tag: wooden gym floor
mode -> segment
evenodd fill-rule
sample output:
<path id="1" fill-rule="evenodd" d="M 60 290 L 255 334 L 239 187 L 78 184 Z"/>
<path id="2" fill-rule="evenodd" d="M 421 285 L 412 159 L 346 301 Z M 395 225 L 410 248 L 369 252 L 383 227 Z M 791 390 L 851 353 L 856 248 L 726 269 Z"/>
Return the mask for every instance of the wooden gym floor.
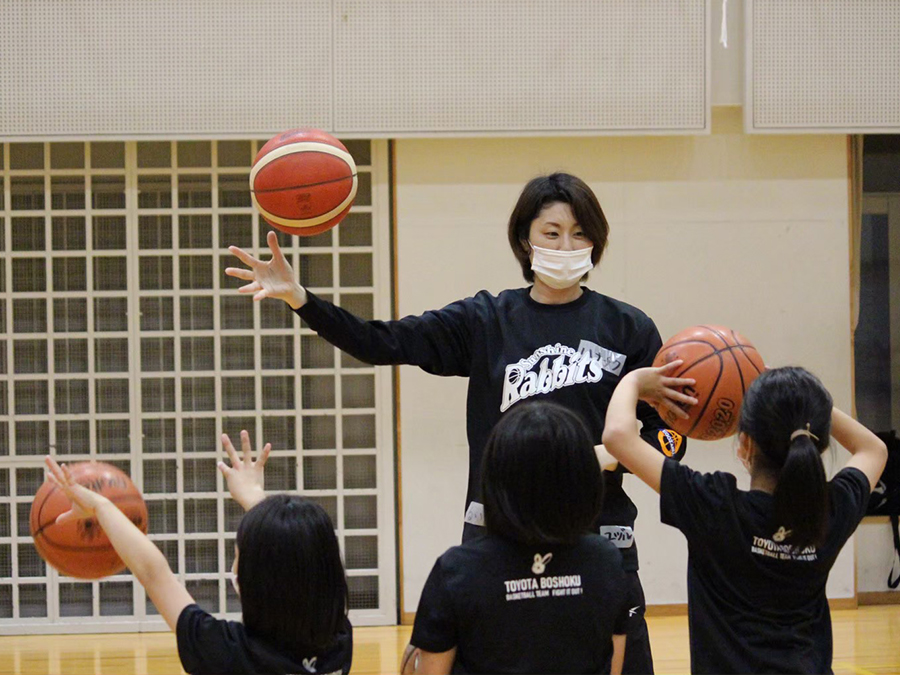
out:
<path id="1" fill-rule="evenodd" d="M 0 636 L 0 674 L 64 674 L 169 675 L 182 673 L 177 655 L 174 636 L 169 633 L 146 633 L 140 634 L 67 635 L 63 636 Z M 834 637 L 834 670 L 837 675 L 895 675 L 900 673 L 900 605 L 891 605 L 833 611 Z M 355 629 L 354 675 L 396 673 L 399 657 L 408 640 L 411 628 L 407 626 L 359 628 Z M 657 673 L 663 675 L 690 672 L 686 616 L 648 618 Z"/>

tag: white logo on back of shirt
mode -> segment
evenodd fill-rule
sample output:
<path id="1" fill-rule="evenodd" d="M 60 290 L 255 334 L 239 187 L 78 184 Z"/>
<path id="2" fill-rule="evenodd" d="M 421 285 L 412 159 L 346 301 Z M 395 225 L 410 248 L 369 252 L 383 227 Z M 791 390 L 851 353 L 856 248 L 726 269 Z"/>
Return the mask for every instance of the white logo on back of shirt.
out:
<path id="1" fill-rule="evenodd" d="M 799 549 L 790 544 L 777 543 L 773 540 L 753 535 L 752 538 L 751 552 L 755 554 L 780 560 L 801 561 L 813 562 L 817 560 L 818 554 L 815 546 L 809 546 Z"/>
<path id="2" fill-rule="evenodd" d="M 577 384 L 596 383 L 602 379 L 604 369 L 616 375 L 624 368 L 625 357 L 583 339 L 578 350 L 558 343 L 538 348 L 530 357 L 518 361 L 506 367 L 500 412 L 504 412 L 516 402 L 538 394 L 546 394 L 552 391 Z"/>
<path id="3" fill-rule="evenodd" d="M 772 535 L 772 540 L 779 543 L 783 542 L 791 533 L 791 530 L 787 530 L 781 525 L 778 530 Z"/>
<path id="4" fill-rule="evenodd" d="M 316 665 L 317 657 L 313 657 L 312 659 L 305 658 L 301 661 L 303 666 L 309 673 L 316 673 Z"/>
<path id="5" fill-rule="evenodd" d="M 549 553 L 542 557 L 538 552 L 534 557 L 534 562 L 531 569 L 532 569 L 533 574 L 538 575 L 543 574 L 546 568 L 546 564 L 553 558 L 552 553 Z"/>
<path id="6" fill-rule="evenodd" d="M 629 609 L 628 612 L 629 617 L 633 617 L 638 611 L 640 608 L 640 606 L 636 606 L 634 607 Z"/>
<path id="7" fill-rule="evenodd" d="M 542 554 L 536 553 L 533 558 L 531 571 L 534 576 L 517 579 L 504 580 L 505 599 L 509 601 L 538 600 L 554 597 L 581 596 L 583 592 L 581 574 L 538 576 L 544 574 L 547 564 L 553 559 L 553 553 Z"/>

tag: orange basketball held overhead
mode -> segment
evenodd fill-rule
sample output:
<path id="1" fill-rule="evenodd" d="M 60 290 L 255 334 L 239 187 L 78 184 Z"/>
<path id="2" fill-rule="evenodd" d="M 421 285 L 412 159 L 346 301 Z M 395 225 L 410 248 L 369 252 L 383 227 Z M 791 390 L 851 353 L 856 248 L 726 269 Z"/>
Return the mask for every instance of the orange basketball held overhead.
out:
<path id="1" fill-rule="evenodd" d="M 95 518 L 90 518 L 56 523 L 57 517 L 72 508 L 71 503 L 63 491 L 47 480 L 35 495 L 30 514 L 30 529 L 36 548 L 43 559 L 61 573 L 74 577 L 86 579 L 102 578 L 122 571 L 125 566 Z M 103 495 L 115 504 L 145 534 L 148 528 L 148 511 L 143 498 L 127 474 L 114 466 L 100 462 L 84 462 L 69 465 L 69 471 L 77 483 Z"/>
<path id="2" fill-rule="evenodd" d="M 696 405 L 683 407 L 689 415 L 688 419 L 679 418 L 672 411 L 659 410 L 666 424 L 680 434 L 700 440 L 716 440 L 733 435 L 736 431 L 743 397 L 752 381 L 765 369 L 764 361 L 751 343 L 733 329 L 712 325 L 700 325 L 683 330 L 668 340 L 658 352 L 653 365 L 658 367 L 678 359 L 684 361 L 671 376 L 696 379 L 694 387 L 683 387 L 684 392 L 699 400 Z"/>
<path id="3" fill-rule="evenodd" d="M 326 132 L 314 129 L 297 129 L 282 133 L 268 141 L 259 151 L 250 172 L 250 186 L 253 203 L 267 222 L 275 228 L 292 235 L 309 236 L 321 233 L 337 225 L 349 211 L 357 192 L 358 181 L 356 165 L 353 158 L 342 143 Z"/>

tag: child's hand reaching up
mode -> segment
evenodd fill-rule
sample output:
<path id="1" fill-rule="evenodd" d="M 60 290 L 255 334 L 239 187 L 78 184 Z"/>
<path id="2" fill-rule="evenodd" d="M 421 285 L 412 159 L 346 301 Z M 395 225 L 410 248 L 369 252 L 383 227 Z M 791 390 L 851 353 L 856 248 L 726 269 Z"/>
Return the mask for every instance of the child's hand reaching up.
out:
<path id="1" fill-rule="evenodd" d="M 57 518 L 56 523 L 62 523 L 72 519 L 79 520 L 92 517 L 100 507 L 111 502 L 106 497 L 79 484 L 73 479 L 67 466 L 60 466 L 53 457 L 47 456 L 44 460 L 49 472 L 48 479 L 60 489 L 72 503 L 72 509 L 61 514 Z"/>
<path id="2" fill-rule="evenodd" d="M 257 460 L 253 462 L 249 435 L 247 431 L 241 431 L 241 441 L 243 460 L 239 457 L 228 435 L 222 434 L 222 443 L 231 463 L 229 468 L 223 461 L 218 462 L 218 467 L 225 478 L 227 486 L 232 497 L 247 511 L 265 498 L 264 487 L 264 467 L 271 450 L 271 444 L 267 443 L 258 455 Z"/>

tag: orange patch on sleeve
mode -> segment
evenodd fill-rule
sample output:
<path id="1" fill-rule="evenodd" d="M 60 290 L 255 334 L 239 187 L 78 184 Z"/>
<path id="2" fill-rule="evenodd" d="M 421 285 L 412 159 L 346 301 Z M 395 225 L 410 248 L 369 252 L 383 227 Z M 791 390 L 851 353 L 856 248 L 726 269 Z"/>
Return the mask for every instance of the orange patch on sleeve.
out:
<path id="1" fill-rule="evenodd" d="M 663 429 L 658 432 L 658 438 L 661 449 L 666 456 L 673 457 L 677 455 L 681 446 L 683 438 L 680 434 L 668 429 Z"/>

